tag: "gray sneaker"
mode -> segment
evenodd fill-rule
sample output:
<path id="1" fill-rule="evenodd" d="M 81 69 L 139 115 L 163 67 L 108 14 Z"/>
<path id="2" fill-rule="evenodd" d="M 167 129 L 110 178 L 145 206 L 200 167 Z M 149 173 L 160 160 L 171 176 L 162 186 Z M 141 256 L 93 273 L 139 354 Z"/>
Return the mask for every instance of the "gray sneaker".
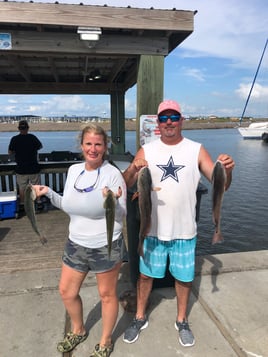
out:
<path id="1" fill-rule="evenodd" d="M 181 322 L 176 321 L 175 323 L 175 327 L 179 332 L 179 341 L 182 346 L 187 347 L 193 346 L 195 344 L 195 340 L 192 332 L 187 321 L 183 320 L 185 321 Z"/>
<path id="2" fill-rule="evenodd" d="M 141 330 L 145 329 L 148 325 L 148 321 L 147 318 L 143 319 L 138 319 L 134 318 L 130 325 L 125 332 L 123 337 L 123 341 L 127 343 L 134 343 L 138 338 Z"/>

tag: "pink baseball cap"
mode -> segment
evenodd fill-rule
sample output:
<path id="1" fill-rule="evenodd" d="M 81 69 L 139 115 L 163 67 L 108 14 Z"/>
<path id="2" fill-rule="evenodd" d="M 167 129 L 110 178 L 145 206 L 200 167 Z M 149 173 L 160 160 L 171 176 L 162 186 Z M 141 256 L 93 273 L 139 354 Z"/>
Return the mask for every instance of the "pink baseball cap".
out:
<path id="1" fill-rule="evenodd" d="M 157 111 L 158 116 L 161 112 L 168 110 L 173 110 L 181 114 L 181 110 L 180 106 L 176 101 L 170 100 L 166 100 L 162 102 L 161 102 L 158 107 L 158 113 Z"/>

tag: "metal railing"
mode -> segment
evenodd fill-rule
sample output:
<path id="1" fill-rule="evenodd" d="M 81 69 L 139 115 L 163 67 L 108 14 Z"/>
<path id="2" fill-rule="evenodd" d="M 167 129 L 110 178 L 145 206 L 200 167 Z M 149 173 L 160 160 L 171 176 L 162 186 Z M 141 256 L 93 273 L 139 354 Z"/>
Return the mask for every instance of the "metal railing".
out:
<path id="1" fill-rule="evenodd" d="M 50 153 L 43 153 L 38 155 L 40 160 L 39 164 L 41 169 L 40 173 L 41 179 L 41 184 L 48 186 L 55 191 L 61 193 L 63 192 L 64 187 L 67 175 L 68 168 L 75 163 L 81 162 L 81 153 L 74 153 L 67 151 L 53 151 Z M 16 183 L 16 175 L 15 170 L 16 164 L 9 155 L 0 155 L 0 192 L 8 192 L 17 190 Z M 116 165 L 120 170 L 124 170 L 132 160 L 134 158 L 129 152 L 121 155 L 109 155 L 109 161 Z"/>
<path id="2" fill-rule="evenodd" d="M 68 162 L 58 162 L 60 163 L 50 162 L 40 163 L 41 170 L 40 173 L 41 179 L 41 183 L 50 187 L 57 192 L 63 192 L 63 190 L 65 183 L 69 166 L 75 163 L 70 161 Z M 9 164 L 0 164 L 0 192 L 4 192 L 13 191 L 17 190 L 15 169 L 16 163 L 11 163 Z"/>

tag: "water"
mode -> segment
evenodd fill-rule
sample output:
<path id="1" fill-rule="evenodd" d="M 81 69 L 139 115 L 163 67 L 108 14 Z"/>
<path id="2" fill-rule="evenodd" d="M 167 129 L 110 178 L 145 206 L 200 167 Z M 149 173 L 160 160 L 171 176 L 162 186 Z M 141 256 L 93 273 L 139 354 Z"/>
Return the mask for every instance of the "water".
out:
<path id="1" fill-rule="evenodd" d="M 202 196 L 200 215 L 198 226 L 198 234 L 197 255 L 235 252 L 239 252 L 268 249 L 268 187 L 267 183 L 268 171 L 268 145 L 258 140 L 244 140 L 236 129 L 212 129 L 210 130 L 192 130 L 184 131 L 184 135 L 189 138 L 200 142 L 205 146 L 215 161 L 219 153 L 228 153 L 234 158 L 236 165 L 233 175 L 233 181 L 229 190 L 225 193 L 222 210 L 222 232 L 225 239 L 223 244 L 211 246 L 214 227 L 212 222 L 210 185 L 203 177 L 202 182 L 208 187 L 209 193 Z M 49 152 L 55 150 L 79 151 L 78 132 L 34 132 L 42 142 L 44 147 L 40 152 Z M 136 132 L 126 132 L 126 150 L 134 154 L 136 149 Z M 0 154 L 7 154 L 7 148 L 10 138 L 16 133 L 0 133 Z"/>
<path id="2" fill-rule="evenodd" d="M 55 150 L 58 151 L 63 151 L 80 152 L 79 131 L 62 131 L 50 132 L 52 131 L 44 132 L 37 132 L 31 131 L 31 133 L 37 136 L 42 143 L 44 147 L 38 152 L 41 153 L 50 152 Z M 0 154 L 7 154 L 9 142 L 11 137 L 18 134 L 15 132 L 0 132 Z M 135 132 L 126 132 L 126 151 L 131 151 L 134 155 L 135 151 Z M 111 132 L 107 132 L 109 136 Z"/>
<path id="3" fill-rule="evenodd" d="M 213 226 L 211 222 L 211 186 L 205 179 L 201 180 L 207 185 L 209 192 L 201 198 L 201 203 L 200 218 L 198 226 L 198 235 L 197 254 L 210 254 L 259 250 L 268 249 L 268 238 L 267 234 L 268 228 L 268 187 L 267 183 L 268 171 L 267 156 L 268 158 L 268 145 L 258 140 L 243 140 L 235 128 L 225 130 L 208 130 L 185 133 L 190 138 L 202 142 L 215 160 L 219 153 L 225 152 L 231 155 L 236 162 L 236 166 L 233 172 L 233 178 L 231 187 L 225 194 L 223 204 L 221 217 L 222 221 L 221 228 L 225 240 L 223 244 L 211 246 L 211 241 L 213 233 Z"/>

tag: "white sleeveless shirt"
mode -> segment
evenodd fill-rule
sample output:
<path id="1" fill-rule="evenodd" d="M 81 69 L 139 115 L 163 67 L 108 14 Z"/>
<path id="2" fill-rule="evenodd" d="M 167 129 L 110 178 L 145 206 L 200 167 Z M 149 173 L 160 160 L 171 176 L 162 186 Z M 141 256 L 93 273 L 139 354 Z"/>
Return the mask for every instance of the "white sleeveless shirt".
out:
<path id="1" fill-rule="evenodd" d="M 196 191 L 201 177 L 198 165 L 198 160 L 201 144 L 185 138 L 181 142 L 175 145 L 167 145 L 158 139 L 143 146 L 145 157 L 148 163 L 152 176 L 153 188 L 161 188 L 151 192 L 152 202 L 152 224 L 148 236 L 154 236 L 161 240 L 168 241 L 175 239 L 190 239 L 196 236 L 197 232 L 197 227 L 195 218 L 196 214 Z"/>

